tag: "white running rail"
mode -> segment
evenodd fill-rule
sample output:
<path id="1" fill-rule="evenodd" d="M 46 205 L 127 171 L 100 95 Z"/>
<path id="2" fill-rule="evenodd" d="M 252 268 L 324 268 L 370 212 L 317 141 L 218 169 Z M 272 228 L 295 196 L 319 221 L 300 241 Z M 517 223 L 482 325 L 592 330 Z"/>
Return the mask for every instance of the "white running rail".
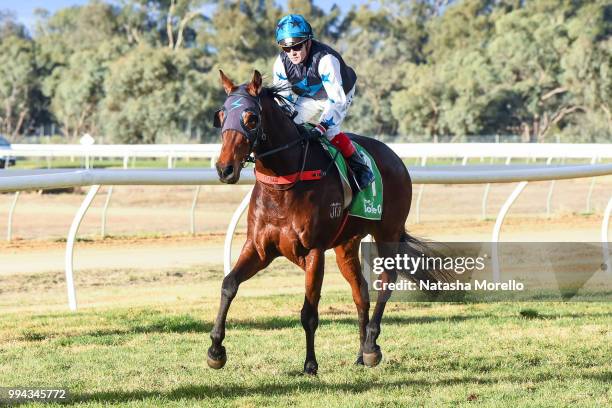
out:
<path id="1" fill-rule="evenodd" d="M 76 292 L 74 288 L 72 265 L 73 246 L 80 222 L 100 185 L 220 185 L 216 171 L 211 169 L 195 170 L 176 169 L 160 170 L 61 170 L 10 170 L 0 171 L 0 191 L 16 191 L 67 187 L 74 186 L 92 186 L 73 222 L 67 242 L 66 259 L 66 273 L 70 308 L 76 311 Z M 608 175 L 612 174 L 612 164 L 596 164 L 592 165 L 541 166 L 531 165 L 438 166 L 432 167 L 408 167 L 414 184 L 467 184 L 520 182 L 519 186 L 502 207 L 493 232 L 493 242 L 498 240 L 504 217 L 512 204 L 529 181 L 554 180 Z M 249 199 L 245 198 L 232 218 L 225 245 L 224 270 L 227 275 L 231 267 L 231 242 L 238 219 L 247 207 Z M 602 229 L 602 238 L 607 237 L 608 226 L 612 204 L 607 204 Z M 244 169 L 239 184 L 251 184 L 255 182 L 253 172 Z"/>

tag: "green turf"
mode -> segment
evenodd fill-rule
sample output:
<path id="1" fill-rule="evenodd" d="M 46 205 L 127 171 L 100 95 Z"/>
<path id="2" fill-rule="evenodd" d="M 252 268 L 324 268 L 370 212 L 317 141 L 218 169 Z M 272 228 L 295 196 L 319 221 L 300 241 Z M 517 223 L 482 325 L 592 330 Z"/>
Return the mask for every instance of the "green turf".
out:
<path id="1" fill-rule="evenodd" d="M 43 305 L 38 313 L 13 311 L 0 315 L 0 385 L 5 386 L 68 387 L 72 393 L 71 403 L 86 406 L 121 405 L 143 407 L 163 405 L 178 406 L 471 406 L 475 404 L 494 407 L 551 406 L 610 406 L 612 402 L 611 324 L 612 308 L 609 303 L 509 303 L 480 304 L 390 303 L 379 342 L 385 356 L 380 366 L 370 369 L 353 365 L 357 349 L 356 317 L 348 288 L 339 276 L 333 275 L 320 303 L 320 324 L 316 340 L 319 374 L 316 378 L 303 376 L 304 334 L 298 317 L 303 297 L 301 273 L 282 265 L 244 285 L 230 310 L 226 341 L 228 364 L 218 372 L 206 366 L 206 352 L 210 342 L 208 335 L 217 309 L 220 274 L 216 269 L 205 277 L 190 270 L 156 273 L 128 271 L 122 281 L 119 271 L 95 274 L 79 284 L 81 297 L 124 290 L 138 298 L 149 293 L 146 304 L 130 306 L 107 304 L 96 308 L 87 307 L 77 313 L 50 311 Z M 45 303 L 45 278 L 25 277 L 33 286 L 18 287 L 18 277 L 9 277 L 5 290 L 37 298 L 37 286 Z M 176 292 L 177 300 L 160 304 L 156 293 Z M 200 284 L 210 289 L 202 296 L 189 298 L 188 288 L 198 289 Z M 108 285 L 100 292 L 86 292 L 98 285 Z M 267 294 L 253 290 L 265 286 Z"/>

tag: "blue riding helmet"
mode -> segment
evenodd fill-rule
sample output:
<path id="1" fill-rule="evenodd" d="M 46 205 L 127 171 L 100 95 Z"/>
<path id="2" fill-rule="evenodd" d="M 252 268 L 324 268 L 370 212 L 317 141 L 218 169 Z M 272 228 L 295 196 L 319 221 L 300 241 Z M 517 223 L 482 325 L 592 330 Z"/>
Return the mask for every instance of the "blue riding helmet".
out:
<path id="1" fill-rule="evenodd" d="M 288 47 L 296 45 L 313 38 L 313 34 L 311 26 L 302 15 L 290 14 L 281 18 L 277 24 L 276 33 L 276 42 L 283 47 Z"/>

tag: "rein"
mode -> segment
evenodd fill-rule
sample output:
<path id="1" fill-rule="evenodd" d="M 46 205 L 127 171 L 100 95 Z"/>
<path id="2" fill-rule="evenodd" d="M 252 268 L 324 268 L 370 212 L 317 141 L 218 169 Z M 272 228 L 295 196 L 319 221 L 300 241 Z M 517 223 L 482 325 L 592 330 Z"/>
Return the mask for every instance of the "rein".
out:
<path id="1" fill-rule="evenodd" d="M 301 167 L 298 172 L 286 175 L 276 176 L 272 176 L 264 174 L 255 170 L 256 179 L 265 184 L 270 184 L 278 186 L 275 190 L 286 190 L 291 189 L 297 182 L 304 181 L 319 180 L 326 175 L 330 166 L 327 167 L 325 171 L 319 169 L 306 171 L 305 169 L 310 145 L 310 136 L 302 134 L 299 130 L 297 125 L 292 121 L 293 124 L 300 137 L 290 142 L 283 145 L 258 154 L 254 152 L 255 148 L 255 142 L 250 150 L 249 154 L 242 163 L 243 167 L 249 162 L 254 163 L 258 160 L 291 148 L 302 143 L 301 160 Z M 261 111 L 261 104 L 257 96 L 256 98 Z M 263 134 L 263 129 L 261 126 L 261 131 Z"/>
<path id="2" fill-rule="evenodd" d="M 300 181 L 319 180 L 327 174 L 335 159 L 331 161 L 324 171 L 320 169 L 316 170 L 304 171 L 310 145 L 310 136 L 302 134 L 296 124 L 292 121 L 300 137 L 283 145 L 261 153 L 255 152 L 261 140 L 266 140 L 267 136 L 263 129 L 261 116 L 263 112 L 260 96 L 253 96 L 241 87 L 230 93 L 227 98 L 235 98 L 232 104 L 225 103 L 223 107 L 216 112 L 214 126 L 223 130 L 228 129 L 235 129 L 245 137 L 250 147 L 246 157 L 242 160 L 241 165 L 244 169 L 247 163 L 254 163 L 258 160 L 291 148 L 302 143 L 301 160 L 302 164 L 299 172 L 287 175 L 277 176 L 271 176 L 255 171 L 257 180 L 265 184 L 281 185 L 285 188 L 277 188 L 277 190 L 288 190 Z M 256 121 L 251 128 L 247 127 L 244 117 L 247 112 L 255 115 Z M 230 118 L 228 113 L 240 106 L 245 106 L 238 118 L 235 114 Z M 224 112 L 223 122 L 219 121 L 219 112 Z M 246 99 L 246 107 L 242 100 Z"/>
<path id="3" fill-rule="evenodd" d="M 284 145 L 270 150 L 260 154 L 254 154 L 254 146 L 250 151 L 248 156 L 244 159 L 243 163 L 248 162 L 255 163 L 257 159 L 260 159 L 290 148 L 299 143 L 303 143 L 304 141 L 309 142 L 309 138 L 304 136 Z"/>

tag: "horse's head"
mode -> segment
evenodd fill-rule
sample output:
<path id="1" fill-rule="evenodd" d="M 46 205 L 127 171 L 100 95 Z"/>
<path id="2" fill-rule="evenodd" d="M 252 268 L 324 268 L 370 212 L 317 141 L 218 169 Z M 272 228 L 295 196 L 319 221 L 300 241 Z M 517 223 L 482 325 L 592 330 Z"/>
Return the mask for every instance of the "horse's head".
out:
<path id="1" fill-rule="evenodd" d="M 221 129 L 222 146 L 220 155 L 216 165 L 220 181 L 229 184 L 234 184 L 239 180 L 242 167 L 248 157 L 263 136 L 262 121 L 262 107 L 260 99 L 260 95 L 262 88 L 262 76 L 256 69 L 252 79 L 249 83 L 237 86 L 220 70 L 221 81 L 227 96 L 222 108 L 215 112 L 214 121 L 214 126 Z"/>

